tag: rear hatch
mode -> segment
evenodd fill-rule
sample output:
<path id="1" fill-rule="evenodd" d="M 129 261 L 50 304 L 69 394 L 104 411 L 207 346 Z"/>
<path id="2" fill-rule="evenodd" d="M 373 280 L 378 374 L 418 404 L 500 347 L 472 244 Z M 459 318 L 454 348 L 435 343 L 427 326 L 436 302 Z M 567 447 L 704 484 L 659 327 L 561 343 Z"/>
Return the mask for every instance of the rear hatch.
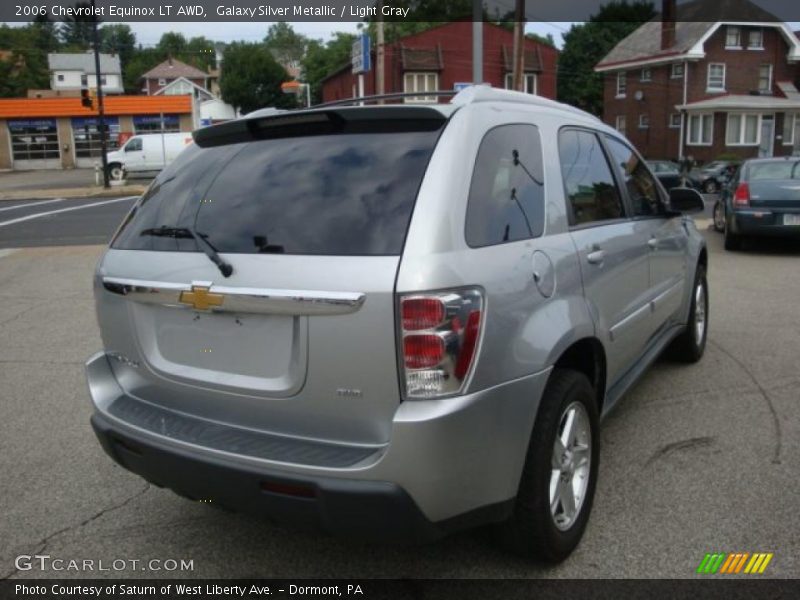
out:
<path id="1" fill-rule="evenodd" d="M 760 162 L 751 163 L 748 167 L 746 178 L 749 186 L 751 206 L 776 210 L 791 209 L 800 209 L 800 161 L 792 159 Z"/>
<path id="2" fill-rule="evenodd" d="M 446 117 L 436 109 L 417 107 L 373 107 L 333 110 L 237 121 L 198 132 L 196 142 L 159 175 L 120 229 L 97 271 L 97 304 L 106 350 L 123 358 L 114 365 L 121 386 L 135 398 L 196 417 L 267 432 L 350 443 L 378 444 L 387 442 L 393 414 L 400 400 L 395 349 L 394 285 L 405 236 L 421 181 Z M 207 255 L 215 251 L 234 271 L 227 278 Z"/>

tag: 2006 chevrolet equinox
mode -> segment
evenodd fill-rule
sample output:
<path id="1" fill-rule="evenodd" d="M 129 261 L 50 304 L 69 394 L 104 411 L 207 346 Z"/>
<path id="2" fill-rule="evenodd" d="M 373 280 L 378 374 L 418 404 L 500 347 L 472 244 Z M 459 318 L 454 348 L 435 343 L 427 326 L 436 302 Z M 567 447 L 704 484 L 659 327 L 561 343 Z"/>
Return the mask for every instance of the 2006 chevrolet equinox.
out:
<path id="1" fill-rule="evenodd" d="M 692 190 L 678 188 L 667 194 L 636 151 L 618 132 L 576 109 L 529 95 L 475 86 L 458 93 L 449 104 L 330 106 L 275 115 L 261 113 L 197 131 L 194 143 L 158 176 L 122 224 L 95 270 L 94 289 L 104 349 L 86 363 L 95 431 L 106 452 L 121 465 L 149 481 L 189 497 L 337 534 L 380 540 L 431 540 L 461 528 L 491 523 L 501 543 L 519 553 L 549 561 L 563 560 L 576 546 L 587 524 L 598 474 L 598 423 L 665 348 L 684 361 L 699 361 L 704 351 L 708 321 L 707 250 L 688 212 L 702 208 L 702 198 Z"/>

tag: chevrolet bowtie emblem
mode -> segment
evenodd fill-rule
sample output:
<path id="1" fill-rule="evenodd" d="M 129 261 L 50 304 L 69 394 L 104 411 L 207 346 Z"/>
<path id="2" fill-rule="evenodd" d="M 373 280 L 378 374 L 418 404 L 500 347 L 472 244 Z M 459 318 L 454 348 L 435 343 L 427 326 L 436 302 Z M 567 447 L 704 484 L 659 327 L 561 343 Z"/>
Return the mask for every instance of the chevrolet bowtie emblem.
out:
<path id="1" fill-rule="evenodd" d="M 202 286 L 192 285 L 191 291 L 181 291 L 179 298 L 179 302 L 183 304 L 189 305 L 196 310 L 209 310 L 213 307 L 222 305 L 225 297 L 221 294 L 215 294 L 210 292 L 210 288 Z"/>

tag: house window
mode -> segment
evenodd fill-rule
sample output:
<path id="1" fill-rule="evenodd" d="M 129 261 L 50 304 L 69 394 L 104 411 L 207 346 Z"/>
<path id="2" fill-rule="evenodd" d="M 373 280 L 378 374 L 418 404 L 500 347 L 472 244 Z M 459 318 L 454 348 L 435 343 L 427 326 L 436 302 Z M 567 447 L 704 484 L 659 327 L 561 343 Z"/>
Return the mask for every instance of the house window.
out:
<path id="1" fill-rule="evenodd" d="M 85 88 L 88 87 L 88 79 L 86 74 L 82 74 L 80 77 L 81 87 Z"/>
<path id="2" fill-rule="evenodd" d="M 165 86 L 167 83 L 166 79 L 164 78 L 159 78 L 158 81 L 158 86 Z"/>
<path id="3" fill-rule="evenodd" d="M 728 49 L 741 49 L 741 28 L 737 26 L 728 26 L 726 33 L 726 42 L 725 47 Z"/>
<path id="4" fill-rule="evenodd" d="M 682 63 L 673 63 L 671 66 L 671 78 L 675 79 L 684 77 L 684 73 L 685 65 Z"/>
<path id="5" fill-rule="evenodd" d="M 651 69 L 646 67 L 641 70 L 640 81 L 643 82 L 649 82 L 652 80 L 652 76 Z"/>
<path id="6" fill-rule="evenodd" d="M 687 145 L 708 146 L 712 145 L 713 131 L 713 114 L 697 114 L 689 116 L 688 138 Z"/>
<path id="7" fill-rule="evenodd" d="M 758 90 L 762 93 L 771 93 L 772 89 L 772 82 L 773 66 L 770 64 L 762 64 L 759 68 Z"/>
<path id="8" fill-rule="evenodd" d="M 438 90 L 438 73 L 413 72 L 404 73 L 404 93 L 416 93 L 428 91 L 434 91 Z M 437 102 L 436 97 L 430 96 L 417 96 L 404 99 L 407 102 Z"/>
<path id="9" fill-rule="evenodd" d="M 524 73 L 524 92 L 530 94 L 536 95 L 538 92 L 537 88 L 538 86 L 537 75 L 534 73 Z M 512 90 L 513 88 L 513 73 L 507 73 L 505 77 L 505 89 Z"/>
<path id="10" fill-rule="evenodd" d="M 101 85 L 107 85 L 107 80 L 105 75 L 101 75 L 100 78 Z"/>
<path id="11" fill-rule="evenodd" d="M 625 97 L 626 93 L 627 83 L 627 73 L 623 71 L 617 74 L 616 89 L 616 94 L 618 98 Z"/>
<path id="12" fill-rule="evenodd" d="M 708 65 L 707 88 L 708 91 L 725 91 L 725 87 L 726 65 L 723 63 L 712 63 Z"/>
<path id="13" fill-rule="evenodd" d="M 748 39 L 748 49 L 759 50 L 763 50 L 763 29 L 759 28 L 749 30 Z"/>
<path id="14" fill-rule="evenodd" d="M 64 75 L 62 74 L 58 74 L 57 77 L 57 81 L 62 82 L 64 81 Z"/>
<path id="15" fill-rule="evenodd" d="M 800 119 L 798 114 L 786 113 L 784 115 L 783 127 L 782 144 L 785 146 L 794 146 L 795 142 L 800 143 Z"/>
<path id="16" fill-rule="evenodd" d="M 671 113 L 669 116 L 669 128 L 681 128 L 681 117 L 680 113 Z"/>
<path id="17" fill-rule="evenodd" d="M 618 115 L 616 118 L 616 122 L 615 127 L 620 133 L 625 134 L 626 132 L 626 115 Z"/>
<path id="18" fill-rule="evenodd" d="M 737 113 L 729 113 L 727 122 L 726 145 L 731 146 L 758 145 L 759 141 L 760 120 L 761 116 L 757 114 Z"/>
<path id="19" fill-rule="evenodd" d="M 649 115 L 643 114 L 639 116 L 639 129 L 648 129 L 650 125 L 650 122 Z"/>

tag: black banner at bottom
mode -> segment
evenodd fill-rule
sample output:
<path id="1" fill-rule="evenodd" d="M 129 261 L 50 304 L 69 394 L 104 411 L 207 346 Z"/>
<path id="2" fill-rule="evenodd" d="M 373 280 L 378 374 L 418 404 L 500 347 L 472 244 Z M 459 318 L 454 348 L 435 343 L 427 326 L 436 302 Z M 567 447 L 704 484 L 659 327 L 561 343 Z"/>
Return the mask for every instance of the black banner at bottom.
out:
<path id="1" fill-rule="evenodd" d="M 640 599 L 653 600 L 666 597 L 672 600 L 704 598 L 749 599 L 800 599 L 800 580 L 740 579 L 715 578 L 711 579 L 674 580 L 417 580 L 410 579 L 318 580 L 265 579 L 261 580 L 105 580 L 38 580 L 24 579 L 0 581 L 0 598 L 75 600 L 132 598 L 216 600 L 268 598 L 272 599 L 339 598 L 374 600 L 389 599 L 408 599 L 419 600 L 447 598 L 470 599 L 548 599 L 569 600 L 587 598 L 594 600 Z"/>

